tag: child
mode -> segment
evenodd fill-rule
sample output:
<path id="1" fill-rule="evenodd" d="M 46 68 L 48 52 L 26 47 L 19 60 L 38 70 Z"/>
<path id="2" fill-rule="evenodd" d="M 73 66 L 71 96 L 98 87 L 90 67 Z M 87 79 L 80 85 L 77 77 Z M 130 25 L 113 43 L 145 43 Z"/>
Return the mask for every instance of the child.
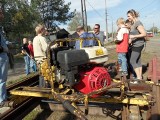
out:
<path id="1" fill-rule="evenodd" d="M 132 50 L 132 44 L 130 38 L 129 40 L 129 44 L 127 56 L 128 70 L 129 71 L 131 72 L 129 73 L 130 75 L 131 76 L 132 73 L 132 77 L 129 78 L 131 78 L 135 79 L 136 78 L 136 74 L 131 64 L 130 63 L 130 58 Z M 132 23 L 132 22 L 128 20 L 126 20 L 125 23 L 125 25 L 128 29 L 130 31 Z"/>
<path id="2" fill-rule="evenodd" d="M 118 62 L 121 67 L 121 70 L 118 70 L 122 72 L 122 75 L 128 75 L 127 68 L 127 60 L 126 55 L 128 51 L 128 45 L 129 35 L 129 31 L 126 27 L 125 24 L 125 20 L 122 18 L 121 18 L 117 19 L 117 21 L 118 31 L 115 42 L 117 43 L 116 50 L 116 51 L 118 54 Z"/>

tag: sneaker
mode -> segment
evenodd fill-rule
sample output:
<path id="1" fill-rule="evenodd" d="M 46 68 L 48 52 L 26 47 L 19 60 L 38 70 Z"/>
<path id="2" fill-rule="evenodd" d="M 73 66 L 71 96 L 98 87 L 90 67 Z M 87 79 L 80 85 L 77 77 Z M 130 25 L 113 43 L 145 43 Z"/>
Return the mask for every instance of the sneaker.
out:
<path id="1" fill-rule="evenodd" d="M 131 84 L 138 84 L 138 81 L 136 80 L 134 81 L 130 81 Z"/>
<path id="2" fill-rule="evenodd" d="M 134 84 L 138 84 L 140 79 L 134 78 L 132 82 L 131 80 L 130 83 Z"/>
<path id="3" fill-rule="evenodd" d="M 127 77 L 128 73 L 127 71 L 124 71 L 123 70 L 122 75 L 126 75 Z"/>

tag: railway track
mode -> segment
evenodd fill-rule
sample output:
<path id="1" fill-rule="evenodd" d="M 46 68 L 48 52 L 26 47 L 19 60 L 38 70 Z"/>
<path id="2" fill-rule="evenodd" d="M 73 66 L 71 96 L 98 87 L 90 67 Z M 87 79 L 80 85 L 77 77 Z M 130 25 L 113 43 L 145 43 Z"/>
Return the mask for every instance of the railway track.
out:
<path id="1" fill-rule="evenodd" d="M 153 68 L 149 68 L 149 70 L 153 70 L 155 71 L 149 71 L 151 77 L 157 78 L 157 79 L 153 81 L 157 84 L 155 85 L 153 85 L 151 89 L 152 89 L 151 94 L 153 94 L 155 102 L 152 105 L 146 106 L 147 111 L 145 112 L 142 110 L 146 109 L 138 106 L 131 105 L 130 108 L 133 110 L 131 110 L 127 109 L 130 107 L 127 105 L 128 104 L 124 105 L 117 103 L 112 102 L 110 103 L 92 102 L 90 102 L 88 106 L 89 108 L 89 114 L 103 115 L 104 116 L 109 115 L 113 117 L 111 118 L 117 119 L 128 120 L 129 113 L 130 115 L 131 113 L 133 117 L 138 115 L 138 117 L 140 112 L 140 114 L 143 112 L 145 115 L 146 120 L 159 120 L 160 118 L 160 114 L 159 116 L 160 111 L 158 110 L 160 110 L 159 101 L 158 103 L 160 97 L 159 96 L 160 92 L 159 81 L 158 77 L 156 77 L 154 73 L 156 72 L 153 65 L 149 65 Z M 61 111 L 66 111 L 68 110 L 64 109 L 62 104 L 58 102 L 52 100 L 44 99 L 32 97 L 10 96 L 11 101 L 12 101 L 16 104 L 8 110 L 2 114 L 0 116 L 0 120 L 9 120 L 13 119 L 14 120 L 18 120 L 22 119 L 31 111 L 40 104 L 41 108 L 46 110 L 47 109 L 54 111 L 56 110 Z M 38 85 L 39 75 L 37 74 L 34 75 L 29 77 L 24 79 L 24 80 L 8 87 L 7 89 L 9 93 L 9 91 L 22 86 L 36 86 Z M 142 86 L 138 85 L 130 87 L 135 90 L 139 88 L 143 91 L 149 90 L 149 87 L 142 84 Z M 120 111 L 121 111 L 121 116 L 122 117 L 118 118 L 120 116 L 114 116 L 113 113 L 116 109 Z M 83 111 L 85 111 L 85 109 L 84 104 L 78 104 L 77 106 Z M 156 67 L 157 71 L 159 70 L 159 67 Z M 130 94 L 134 93 L 134 91 L 132 91 Z M 114 109 L 115 104 L 116 104 L 116 108 Z M 137 111 L 141 111 L 139 112 L 137 113 Z M 101 113 L 98 112 L 101 111 Z M 158 66 L 160 65 L 155 65 Z M 108 109 L 113 109 L 111 110 Z"/>
<path id="2" fill-rule="evenodd" d="M 13 104 L 10 108 L 11 109 L 9 109 L 2 114 L 0 114 L 0 120 L 20 120 L 36 107 L 39 103 L 39 99 L 37 98 L 25 97 L 17 96 L 13 96 L 9 95 L 9 91 L 19 87 L 22 86 L 37 86 L 38 84 L 39 77 L 38 73 L 35 74 L 25 78 L 21 81 L 11 85 L 7 87 L 7 91 L 11 102 L 12 100 Z"/>

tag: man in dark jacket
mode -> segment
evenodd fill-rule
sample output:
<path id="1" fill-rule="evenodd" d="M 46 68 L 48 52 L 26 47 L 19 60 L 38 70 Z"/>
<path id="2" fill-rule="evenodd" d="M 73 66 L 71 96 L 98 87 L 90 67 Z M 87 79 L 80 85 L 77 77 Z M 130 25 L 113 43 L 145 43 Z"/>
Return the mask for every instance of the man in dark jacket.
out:
<path id="1" fill-rule="evenodd" d="M 8 48 L 5 42 L 5 40 L 3 36 L 2 31 L 0 31 L 0 107 L 3 107 L 7 98 L 6 84 L 8 71 L 8 55 L 7 57 Z M 2 9 L 0 7 L 0 20 L 3 20 L 4 17 Z"/>
<path id="2" fill-rule="evenodd" d="M 26 75 L 30 74 L 30 59 L 29 55 L 30 57 L 30 52 L 28 46 L 28 42 L 27 38 L 23 38 L 22 52 L 23 56 L 24 54 L 25 67 L 26 71 Z"/>

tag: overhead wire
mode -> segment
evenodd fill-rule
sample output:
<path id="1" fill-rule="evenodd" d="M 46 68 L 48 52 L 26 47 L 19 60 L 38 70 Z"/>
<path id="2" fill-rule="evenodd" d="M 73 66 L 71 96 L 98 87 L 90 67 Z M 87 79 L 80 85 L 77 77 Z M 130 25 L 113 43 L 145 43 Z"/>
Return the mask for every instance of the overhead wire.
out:
<path id="1" fill-rule="evenodd" d="M 139 10 L 139 12 L 140 12 L 146 8 L 151 6 L 154 2 L 158 2 L 155 0 L 153 0 Z"/>
<path id="2" fill-rule="evenodd" d="M 96 14 L 104 20 L 106 18 L 102 18 L 104 17 L 94 8 L 88 0 L 86 0 L 87 2 L 90 6 L 95 12 L 96 13 L 98 13 Z"/>

